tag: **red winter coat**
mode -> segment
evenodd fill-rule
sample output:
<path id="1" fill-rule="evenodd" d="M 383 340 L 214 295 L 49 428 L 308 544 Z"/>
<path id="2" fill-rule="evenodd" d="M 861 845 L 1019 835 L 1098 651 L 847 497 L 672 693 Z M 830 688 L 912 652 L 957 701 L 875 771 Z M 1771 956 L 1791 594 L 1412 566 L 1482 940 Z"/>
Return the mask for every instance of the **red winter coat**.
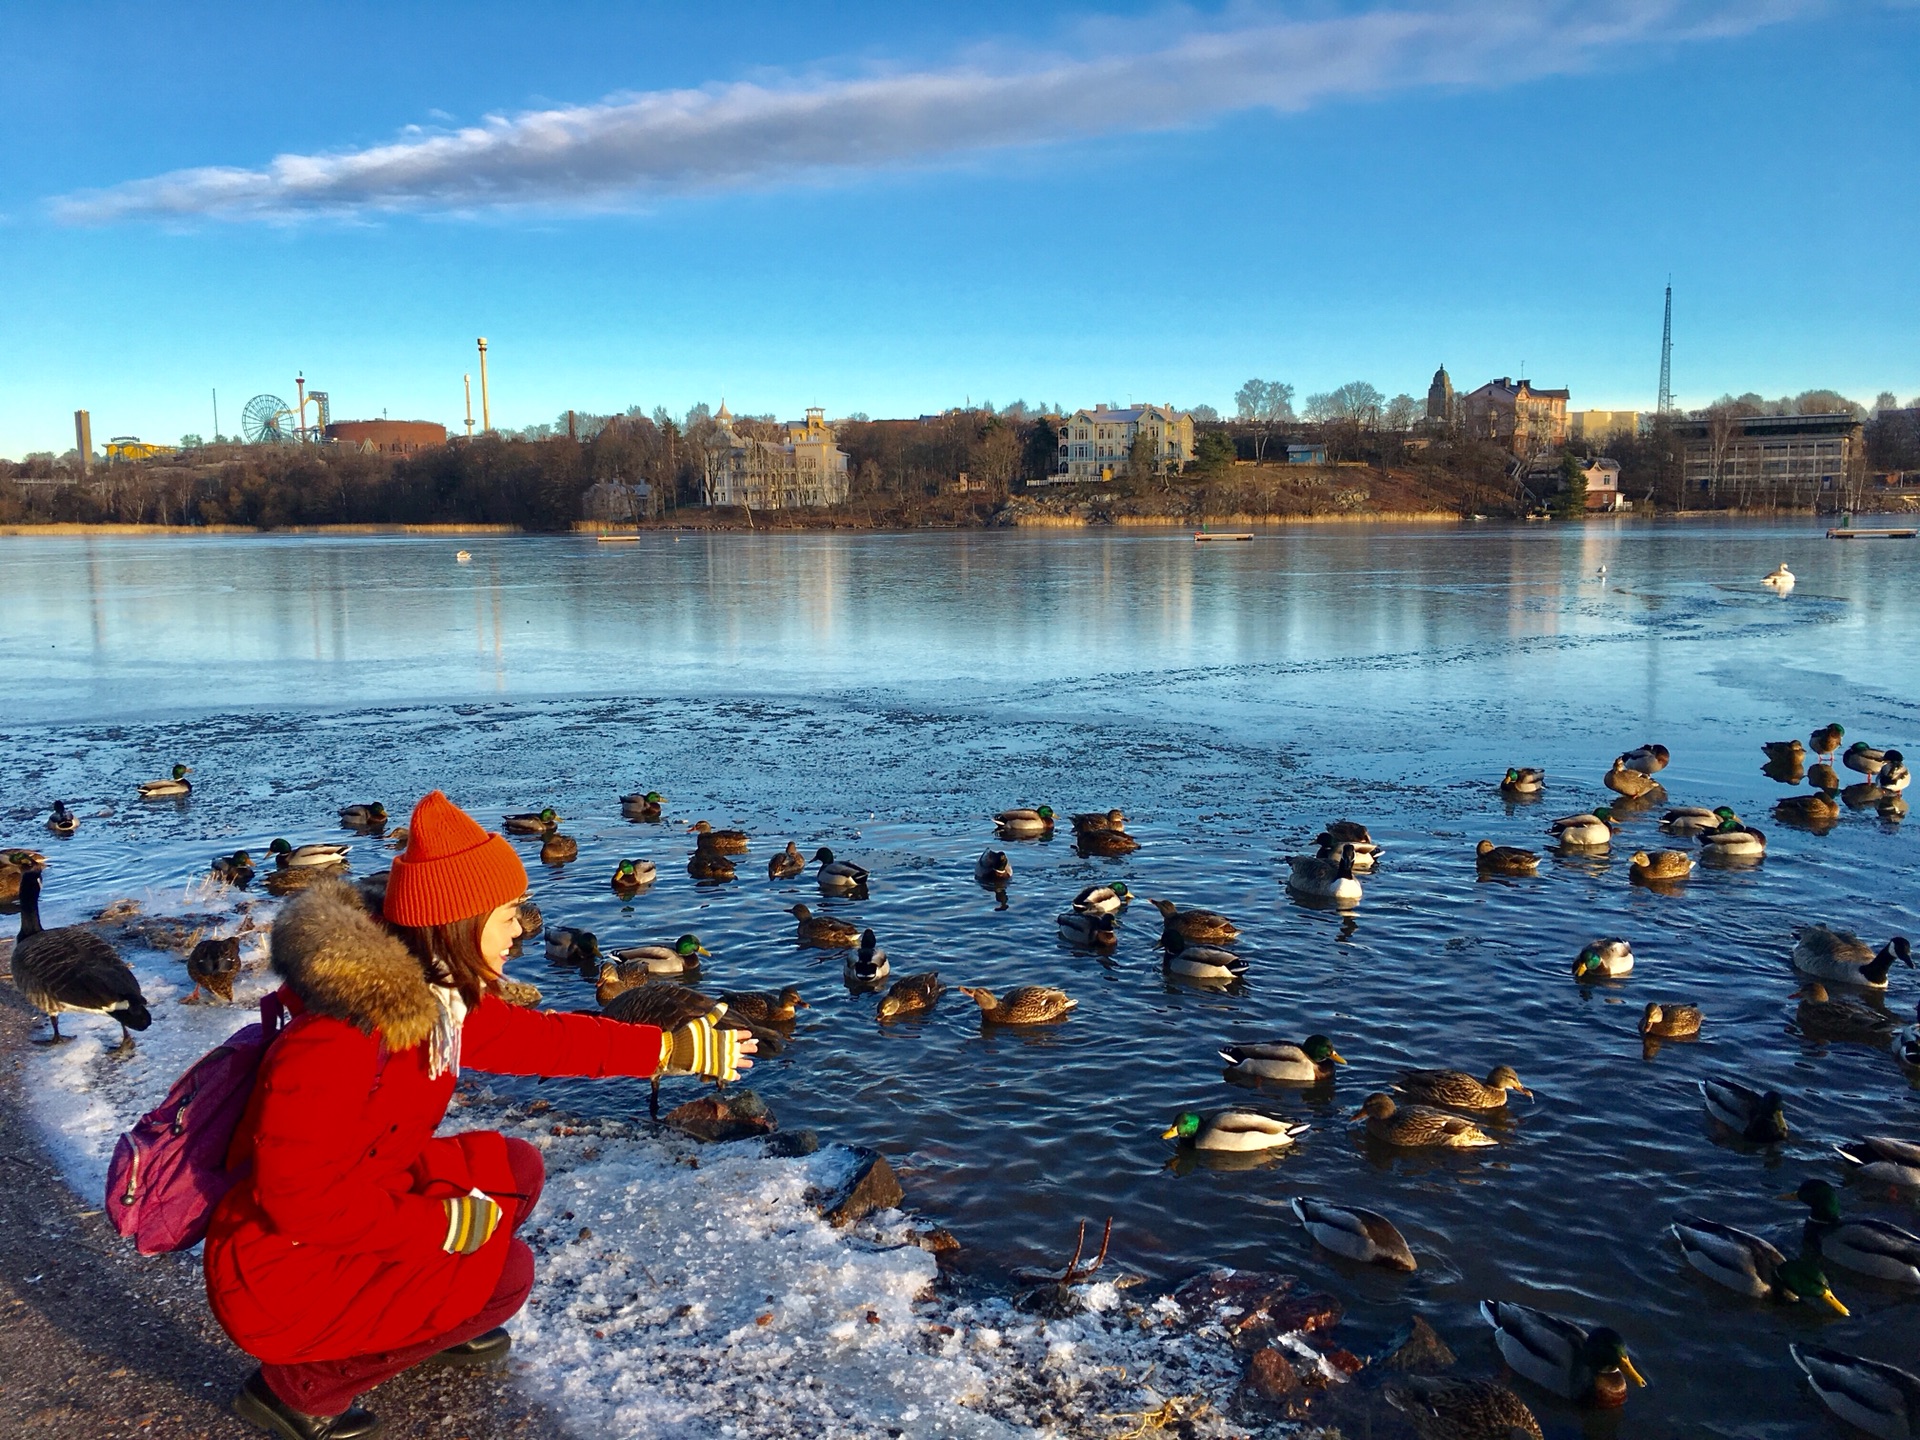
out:
<path id="1" fill-rule="evenodd" d="M 225 1197 L 212 1218 L 205 1249 L 205 1278 L 213 1312 L 236 1343 L 262 1361 L 285 1364 L 336 1359 L 391 1350 L 446 1333 L 481 1310 L 499 1279 L 510 1235 L 504 1226 L 472 1256 L 442 1250 L 448 1222 L 441 1200 L 478 1188 L 498 1196 L 514 1193 L 502 1136 L 490 1131 L 435 1138 L 456 1081 L 451 1072 L 429 1079 L 427 1036 L 439 1009 L 418 960 L 364 909 L 348 887 L 330 883 L 306 892 L 287 906 L 273 929 L 273 965 L 299 1018 L 270 1047 L 230 1155 L 230 1165 L 252 1161 L 252 1174 Z M 518 1010 L 490 994 L 465 1018 L 461 1067 L 491 1072 L 561 1076 L 649 1076 L 659 1064 L 660 1030 L 592 1017 Z M 378 1059 L 383 1038 L 390 1054 L 382 1069 Z"/>

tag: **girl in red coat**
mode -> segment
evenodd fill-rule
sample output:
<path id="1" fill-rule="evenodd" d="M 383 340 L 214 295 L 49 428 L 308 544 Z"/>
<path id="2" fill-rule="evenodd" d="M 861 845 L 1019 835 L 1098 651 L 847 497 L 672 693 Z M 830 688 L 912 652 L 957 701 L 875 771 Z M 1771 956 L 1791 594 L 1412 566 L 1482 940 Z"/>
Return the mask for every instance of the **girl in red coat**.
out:
<path id="1" fill-rule="evenodd" d="M 345 884 L 325 883 L 297 896 L 273 926 L 272 963 L 293 1021 L 270 1045 L 228 1161 L 252 1170 L 217 1206 L 204 1246 L 210 1306 L 235 1343 L 262 1361 L 233 1404 L 239 1415 L 288 1440 L 355 1440 L 376 1434 L 380 1422 L 354 1403 L 362 1392 L 419 1363 L 482 1364 L 504 1357 L 512 1342 L 500 1324 L 520 1309 L 533 1285 L 533 1254 L 514 1234 L 539 1199 L 544 1169 L 533 1145 L 486 1131 L 435 1137 L 461 1069 L 548 1076 L 645 1077 L 660 1071 L 733 1079 L 755 1044 L 704 1019 L 670 1033 L 595 1017 L 516 1009 L 496 994 L 528 881 L 515 851 L 435 791 L 413 810 L 407 850 L 394 863 L 380 919 Z"/>

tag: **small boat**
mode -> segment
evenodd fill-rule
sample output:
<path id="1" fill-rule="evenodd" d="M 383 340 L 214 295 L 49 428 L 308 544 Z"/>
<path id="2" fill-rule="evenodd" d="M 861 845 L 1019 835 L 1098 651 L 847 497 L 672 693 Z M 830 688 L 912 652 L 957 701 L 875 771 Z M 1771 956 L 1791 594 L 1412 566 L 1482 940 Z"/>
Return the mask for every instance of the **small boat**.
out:
<path id="1" fill-rule="evenodd" d="M 1195 533 L 1194 540 L 1199 543 L 1226 541 L 1251 541 L 1255 538 L 1253 532 L 1212 532 L 1203 531 Z"/>
<path id="2" fill-rule="evenodd" d="M 1920 529 L 1912 528 L 1859 528 L 1849 527 L 1830 528 L 1827 532 L 1827 538 L 1836 539 L 1880 538 L 1885 539 L 1913 539 L 1920 535 Z"/>
<path id="3" fill-rule="evenodd" d="M 619 534 L 601 534 L 596 537 L 597 543 L 608 544 L 637 543 L 640 539 L 639 535 Z"/>

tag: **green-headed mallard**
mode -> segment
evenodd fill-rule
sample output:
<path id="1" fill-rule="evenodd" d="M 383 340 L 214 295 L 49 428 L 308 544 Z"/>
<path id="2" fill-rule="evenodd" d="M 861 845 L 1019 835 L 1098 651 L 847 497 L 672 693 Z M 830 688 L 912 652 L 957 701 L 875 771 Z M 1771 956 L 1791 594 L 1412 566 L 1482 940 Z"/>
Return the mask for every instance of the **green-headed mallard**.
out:
<path id="1" fill-rule="evenodd" d="M 1437 1375 L 1404 1375 L 1389 1382 L 1380 1393 L 1388 1405 L 1406 1415 L 1420 1440 L 1543 1440 L 1539 1421 L 1516 1393 L 1495 1382 Z"/>
<path id="2" fill-rule="evenodd" d="M 1249 967 L 1246 960 L 1222 948 L 1191 943 L 1178 950 L 1168 949 L 1163 952 L 1165 973 L 1182 979 L 1213 982 L 1231 982 L 1242 978 Z"/>
<path id="3" fill-rule="evenodd" d="M 1796 1023 L 1803 1033 L 1814 1038 L 1857 1041 L 1883 1048 L 1898 1025 L 1896 1018 L 1864 1002 L 1850 997 L 1832 998 L 1819 980 L 1808 980 L 1790 996 L 1801 1001 L 1796 1014 Z"/>
<path id="4" fill-rule="evenodd" d="M 1599 849 L 1608 847 L 1618 826 L 1609 807 L 1601 806 L 1590 812 L 1560 817 L 1551 822 L 1549 832 L 1564 848 Z"/>
<path id="5" fill-rule="evenodd" d="M 1912 967 L 1911 948 L 1906 937 L 1896 935 L 1877 953 L 1850 931 L 1832 929 L 1822 925 L 1812 925 L 1798 931 L 1792 957 L 1793 969 L 1813 978 L 1875 990 L 1886 990 L 1892 963 L 1897 959 Z"/>
<path id="6" fill-rule="evenodd" d="M 51 833 L 68 838 L 78 832 L 79 819 L 62 800 L 56 800 L 46 824 Z"/>
<path id="7" fill-rule="evenodd" d="M 995 814 L 994 823 L 1001 838 L 1014 839 L 1030 839 L 1051 836 L 1054 827 L 1055 813 L 1049 806 L 1042 805 L 1031 809 L 1013 809 Z"/>
<path id="8" fill-rule="evenodd" d="M 1016 986 L 998 998 L 985 987 L 955 987 L 975 1001 L 980 1010 L 983 1021 L 999 1025 L 1018 1026 L 1049 1024 L 1064 1021 L 1079 1002 L 1057 988 L 1037 985 Z"/>
<path id="9" fill-rule="evenodd" d="M 711 841 L 713 848 L 726 855 L 745 853 L 750 847 L 750 838 L 746 831 L 735 829 L 717 829 L 704 819 L 689 825 L 687 833 L 695 834 Z"/>
<path id="10" fill-rule="evenodd" d="M 531 835 L 546 835 L 558 828 L 562 818 L 551 806 L 535 812 L 521 812 L 503 816 L 503 827 L 507 833 Z"/>
<path id="11" fill-rule="evenodd" d="M 1670 752 L 1663 744 L 1645 744 L 1623 753 L 1617 758 L 1616 763 L 1643 774 L 1651 775 L 1665 768 L 1669 764 Z"/>
<path id="12" fill-rule="evenodd" d="M 1286 1148 L 1294 1144 L 1297 1137 L 1311 1129 L 1307 1123 L 1286 1121 L 1257 1112 L 1224 1110 L 1203 1115 L 1191 1110 L 1180 1112 L 1162 1135 L 1162 1140 L 1175 1140 L 1183 1148 L 1214 1152 L 1250 1153 Z"/>
<path id="13" fill-rule="evenodd" d="M 356 829 L 382 829 L 388 824 L 389 818 L 383 804 L 377 801 L 347 805 L 338 811 L 339 820 L 345 826 Z"/>
<path id="14" fill-rule="evenodd" d="M 1635 960 L 1630 943 L 1620 937 L 1606 937 L 1590 941 L 1577 955 L 1572 966 L 1572 975 L 1583 981 L 1597 981 L 1623 978 L 1633 971 Z"/>
<path id="15" fill-rule="evenodd" d="M 878 947 L 876 934 L 870 927 L 861 932 L 856 950 L 846 957 L 843 978 L 848 986 L 857 989 L 873 989 L 890 974 L 890 966 L 886 952 Z"/>
<path id="16" fill-rule="evenodd" d="M 1479 1310 L 1494 1332 L 1496 1346 L 1509 1366 L 1518 1374 L 1556 1395 L 1595 1408 L 1616 1408 L 1625 1403 L 1628 1379 L 1643 1387 L 1646 1383 L 1634 1366 L 1617 1331 L 1605 1326 L 1590 1331 L 1570 1320 L 1536 1308 L 1505 1302 L 1482 1300 Z"/>
<path id="17" fill-rule="evenodd" d="M 1616 759 L 1613 765 L 1602 777 L 1602 783 L 1609 789 L 1629 799 L 1641 798 L 1660 788 L 1660 783 L 1648 775 L 1627 766 L 1622 757 Z"/>
<path id="18" fill-rule="evenodd" d="M 1230 1046 L 1217 1052 L 1225 1063 L 1227 1077 L 1273 1083 L 1315 1086 L 1332 1081 L 1335 1066 L 1346 1064 L 1326 1035 L 1313 1034 L 1297 1045 L 1283 1042 L 1258 1042 Z"/>
<path id="19" fill-rule="evenodd" d="M 1493 1068 L 1484 1081 L 1467 1072 L 1444 1069 L 1414 1069 L 1400 1072 L 1398 1088 L 1417 1101 L 1458 1110 L 1487 1111 L 1506 1107 L 1508 1091 L 1516 1091 L 1532 1099 L 1533 1092 L 1521 1082 L 1512 1067 L 1502 1064 Z"/>
<path id="20" fill-rule="evenodd" d="M 237 936 L 199 940 L 185 959 L 187 974 L 193 982 L 193 990 L 181 1003 L 196 1003 L 202 989 L 224 1003 L 232 1004 L 234 984 L 240 970 L 240 942 Z"/>
<path id="21" fill-rule="evenodd" d="M 551 963 L 585 968 L 599 963 L 601 956 L 599 944 L 593 932 L 571 927 L 550 927 L 545 933 L 545 955 Z"/>
<path id="22" fill-rule="evenodd" d="M 1472 1122 L 1450 1112 L 1421 1105 L 1398 1106 L 1391 1095 L 1374 1092 L 1350 1118 L 1350 1122 L 1364 1119 L 1367 1136 L 1386 1145 L 1407 1148 L 1470 1148 L 1496 1145 L 1496 1141 Z"/>
<path id="23" fill-rule="evenodd" d="M 132 1049 L 131 1030 L 147 1030 L 152 1019 L 136 977 L 112 946 L 91 931 L 77 927 L 43 928 L 38 910 L 43 878 L 38 864 L 21 868 L 18 896 L 20 921 L 11 961 L 13 982 L 34 1007 L 49 1017 L 52 1041 L 64 1040 L 58 1029 L 58 1014 L 68 1012 L 100 1014 L 122 1025 L 121 1049 Z"/>
<path id="24" fill-rule="evenodd" d="M 1162 942 L 1170 948 L 1181 948 L 1187 943 L 1227 943 L 1237 938 L 1240 932 L 1233 922 L 1220 913 L 1199 909 L 1180 910 L 1168 900 L 1152 899 L 1150 903 L 1159 911 L 1163 918 Z"/>
<path id="25" fill-rule="evenodd" d="M 775 853 L 768 862 L 768 875 L 770 880 L 790 879 L 803 875 L 807 860 L 799 851 L 796 844 L 789 840 L 784 850 Z"/>
<path id="26" fill-rule="evenodd" d="M 552 866 L 564 865 L 572 862 L 578 858 L 578 844 L 573 837 L 561 834 L 556 831 L 548 834 L 543 838 L 539 856 L 541 863 Z"/>
<path id="27" fill-rule="evenodd" d="M 1660 884 L 1677 882 L 1691 874 L 1695 863 L 1691 855 L 1683 851 L 1668 849 L 1650 851 L 1638 851 L 1630 858 L 1629 871 L 1630 879 L 1641 884 Z"/>
<path id="28" fill-rule="evenodd" d="M 1362 884 L 1354 874 L 1355 850 L 1351 843 L 1344 843 L 1337 860 L 1326 860 L 1317 855 L 1288 857 L 1290 872 L 1286 883 L 1289 890 L 1297 895 L 1331 901 L 1343 905 L 1358 904 L 1362 897 Z"/>
<path id="29" fill-rule="evenodd" d="M 1417 1262 L 1403 1236 L 1388 1218 L 1370 1210 L 1336 1205 L 1298 1195 L 1290 1201 L 1293 1212 L 1316 1243 L 1348 1259 L 1410 1273 L 1417 1269 Z"/>
<path id="30" fill-rule="evenodd" d="M 798 920 L 797 934 L 801 942 L 823 948 L 852 948 L 860 942 L 861 926 L 832 915 L 814 915 L 806 904 L 794 904 L 789 910 Z"/>
<path id="31" fill-rule="evenodd" d="M 1659 827 L 1664 833 L 1684 838 L 1690 838 L 1718 828 L 1727 821 L 1740 822 L 1737 813 L 1729 807 L 1722 806 L 1711 809 L 1700 807 L 1679 807 L 1667 810 L 1659 821 Z"/>
<path id="32" fill-rule="evenodd" d="M 1123 812 L 1116 807 L 1107 811 L 1076 814 L 1070 817 L 1072 829 L 1077 835 L 1113 831 L 1125 831 L 1125 817 Z"/>
<path id="33" fill-rule="evenodd" d="M 1118 936 L 1113 917 L 1107 914 L 1076 911 L 1061 912 L 1056 921 L 1061 938 L 1071 944 L 1099 950 L 1112 950 L 1117 944 Z"/>
<path id="34" fill-rule="evenodd" d="M 1075 839 L 1075 849 L 1083 858 L 1102 857 L 1110 858 L 1130 854 L 1140 849 L 1140 843 L 1134 836 L 1123 829 L 1093 830 L 1077 832 Z"/>
<path id="35" fill-rule="evenodd" d="M 671 944 L 646 945 L 621 948 L 610 952 L 622 963 L 643 967 L 650 975 L 672 975 L 698 969 L 701 957 L 711 957 L 697 935 L 688 933 L 680 936 Z"/>
<path id="36" fill-rule="evenodd" d="M 1648 1002 L 1638 1028 L 1641 1036 L 1653 1039 L 1681 1039 L 1697 1035 L 1701 1028 L 1703 1016 L 1699 1006 L 1686 1003 Z"/>
<path id="37" fill-rule="evenodd" d="M 732 992 L 725 993 L 720 997 L 729 1007 L 729 1012 L 761 1025 L 769 1026 L 790 1024 L 795 1020 L 797 1009 L 809 1007 L 795 987 L 787 986 L 776 992 L 762 991 Z"/>
<path id="38" fill-rule="evenodd" d="M 252 881 L 256 873 L 249 851 L 237 850 L 230 855 L 216 857 L 210 867 L 210 875 L 228 884 L 244 887 Z"/>
<path id="39" fill-rule="evenodd" d="M 1821 756 L 1830 756 L 1839 750 L 1844 740 L 1844 727 L 1838 723 L 1832 723 L 1813 732 L 1810 738 L 1809 749 L 1815 754 Z"/>
<path id="40" fill-rule="evenodd" d="M 1736 819 L 1729 819 L 1713 830 L 1702 833 L 1698 836 L 1703 863 L 1714 863 L 1732 860 L 1750 860 L 1762 858 L 1766 851 L 1766 838 L 1763 832 L 1755 827 L 1744 825 Z"/>
<path id="41" fill-rule="evenodd" d="M 1544 790 L 1545 770 L 1535 767 L 1509 767 L 1499 783 L 1500 793 L 1509 798 L 1535 798 Z"/>
<path id="42" fill-rule="evenodd" d="M 1803 765 L 1806 751 L 1801 741 L 1796 738 L 1782 741 L 1763 742 L 1762 747 L 1763 751 L 1771 762 L 1784 765 Z"/>
<path id="43" fill-rule="evenodd" d="M 919 1017 L 931 1011 L 945 988 L 941 983 L 937 971 L 929 971 L 898 979 L 878 1003 L 877 1018 L 882 1021 Z"/>
<path id="44" fill-rule="evenodd" d="M 655 882 L 658 876 L 657 865 L 649 860 L 622 859 L 618 864 L 610 882 L 613 892 L 623 897 L 630 897 Z"/>
<path id="45" fill-rule="evenodd" d="M 1903 755 L 1897 750 L 1888 750 L 1884 763 L 1874 779 L 1880 789 L 1898 794 L 1910 786 L 1910 770 L 1904 761 Z"/>
<path id="46" fill-rule="evenodd" d="M 1756 1299 L 1771 1299 L 1782 1303 L 1823 1302 L 1843 1316 L 1850 1312 L 1834 1295 L 1820 1266 L 1810 1258 L 1788 1259 L 1768 1241 L 1747 1231 L 1694 1216 L 1681 1216 L 1669 1226 L 1688 1266 L 1737 1293 Z"/>
<path id="47" fill-rule="evenodd" d="M 983 851 L 976 863 L 974 874 L 977 884 L 995 889 L 1006 886 L 1012 880 L 1012 869 L 1010 861 L 1005 851 L 990 848 Z"/>
<path id="48" fill-rule="evenodd" d="M 697 881 L 710 882 L 727 882 L 736 879 L 736 867 L 715 845 L 710 835 L 701 834 L 696 843 L 696 849 L 687 862 L 688 874 Z"/>
<path id="49" fill-rule="evenodd" d="M 1535 852 L 1517 847 L 1497 846 L 1489 839 L 1482 839 L 1476 845 L 1476 869 L 1479 874 L 1497 876 L 1532 876 L 1538 871 L 1539 857 Z"/>
<path id="50" fill-rule="evenodd" d="M 1850 1166 L 1858 1167 L 1852 1172 L 1862 1180 L 1901 1189 L 1920 1190 L 1920 1144 L 1887 1136 L 1867 1136 L 1859 1139 L 1835 1144 L 1834 1149 Z"/>
<path id="51" fill-rule="evenodd" d="M 183 764 L 175 764 L 169 777 L 164 779 L 138 783 L 138 793 L 142 799 L 175 798 L 189 794 L 193 788 L 191 782 L 186 778 L 191 772 L 191 768 Z"/>
<path id="52" fill-rule="evenodd" d="M 1096 884 L 1085 887 L 1074 898 L 1071 905 L 1072 910 L 1085 914 L 1113 915 L 1123 911 L 1131 901 L 1132 893 L 1125 882 L 1117 881 L 1108 884 Z"/>
<path id="53" fill-rule="evenodd" d="M 817 862 L 816 881 L 823 894 L 855 894 L 864 890 L 870 877 L 867 869 L 850 861 L 836 859 L 833 850 L 823 846 L 817 849 L 813 858 Z"/>
<path id="54" fill-rule="evenodd" d="M 623 815 L 626 819 L 657 822 L 662 818 L 664 797 L 654 791 L 632 793 L 622 796 L 620 802 Z"/>
<path id="55" fill-rule="evenodd" d="M 1846 750 L 1840 761 L 1845 767 L 1869 776 L 1876 776 L 1885 762 L 1886 751 L 1869 746 L 1866 741 L 1854 741 Z"/>
<path id="56" fill-rule="evenodd" d="M 343 844 L 323 843 L 309 843 L 295 847 L 283 838 L 275 838 L 267 849 L 274 857 L 278 869 L 328 868 L 347 865 L 349 857 L 349 847 Z"/>
<path id="57" fill-rule="evenodd" d="M 1789 1345 L 1789 1353 L 1805 1375 L 1817 1398 L 1837 1417 L 1865 1433 L 1886 1440 L 1911 1440 L 1920 1434 L 1920 1377 L 1894 1366 L 1828 1348 L 1795 1342 Z"/>
<path id="58" fill-rule="evenodd" d="M 1784 1199 L 1797 1199 L 1807 1205 L 1809 1213 L 1804 1226 L 1804 1239 L 1830 1264 L 1903 1286 L 1920 1288 L 1920 1237 L 1887 1222 L 1869 1219 L 1843 1220 L 1838 1191 L 1825 1180 L 1809 1179 Z"/>
<path id="59" fill-rule="evenodd" d="M 1708 1077 L 1698 1082 L 1708 1114 L 1711 1118 L 1747 1141 L 1765 1144 L 1778 1143 L 1788 1138 L 1789 1133 L 1781 1094 L 1772 1090 L 1761 1091 L 1743 1083 L 1722 1078 Z"/>

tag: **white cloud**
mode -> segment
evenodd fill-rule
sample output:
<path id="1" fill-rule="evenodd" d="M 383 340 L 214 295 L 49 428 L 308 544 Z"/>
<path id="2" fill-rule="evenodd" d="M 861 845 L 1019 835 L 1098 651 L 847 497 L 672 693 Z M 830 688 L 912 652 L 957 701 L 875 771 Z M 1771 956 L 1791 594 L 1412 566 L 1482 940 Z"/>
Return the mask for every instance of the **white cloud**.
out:
<path id="1" fill-rule="evenodd" d="M 268 219 L 378 211 L 617 208 L 676 193 L 763 187 L 811 178 L 928 164 L 988 150 L 1184 126 L 1243 109 L 1299 111 L 1329 100 L 1418 88 L 1506 84 L 1574 71 L 1644 48 L 1723 38 L 1805 13 L 1818 0 L 1445 0 L 1422 8 L 1383 8 L 1297 21 L 1245 10 L 1209 23 L 1184 10 L 1158 25 L 1118 24 L 1106 49 L 1078 39 L 1044 64 L 965 63 L 942 69 L 841 78 L 729 84 L 613 96 L 599 103 L 525 113 L 446 131 L 410 127 L 393 143 L 354 151 L 281 155 L 262 168 L 208 167 L 183 170 L 57 199 L 53 213 L 70 224 L 153 218 Z"/>

